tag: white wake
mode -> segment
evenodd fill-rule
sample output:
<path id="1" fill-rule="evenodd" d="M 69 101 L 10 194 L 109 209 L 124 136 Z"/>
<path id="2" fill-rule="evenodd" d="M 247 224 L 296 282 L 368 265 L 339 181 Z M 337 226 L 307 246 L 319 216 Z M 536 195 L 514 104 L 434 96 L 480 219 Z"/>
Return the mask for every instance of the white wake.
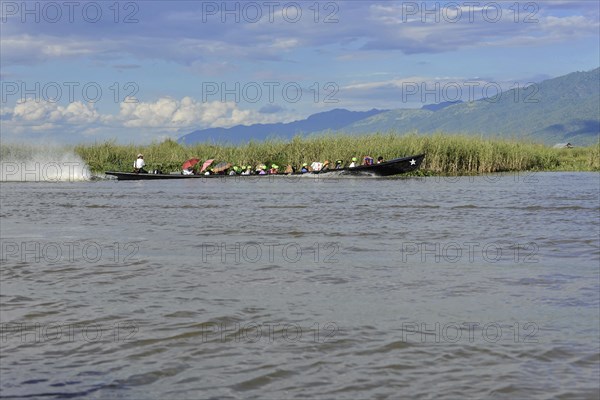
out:
<path id="1" fill-rule="evenodd" d="M 0 149 L 0 182 L 73 182 L 90 180 L 91 176 L 89 168 L 83 160 L 74 152 L 72 148 L 56 146 L 48 146 L 24 144 L 1 144 Z"/>

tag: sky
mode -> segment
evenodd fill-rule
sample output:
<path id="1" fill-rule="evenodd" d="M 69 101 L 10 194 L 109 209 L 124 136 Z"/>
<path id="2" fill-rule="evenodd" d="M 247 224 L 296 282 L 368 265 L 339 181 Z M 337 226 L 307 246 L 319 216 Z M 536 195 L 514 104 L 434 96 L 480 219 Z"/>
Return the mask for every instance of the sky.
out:
<path id="1" fill-rule="evenodd" d="M 588 71 L 600 67 L 600 1 L 450 1 L 197 1 L 112 1 L 1 1 L 0 44 L 0 72 L 1 88 L 0 133 L 2 141 L 67 143 L 72 144 L 114 140 L 120 143 L 144 143 L 179 137 L 198 129 L 291 121 L 336 108 L 355 110 L 417 108 L 427 104 L 459 100 L 468 101 L 577 71 Z"/>

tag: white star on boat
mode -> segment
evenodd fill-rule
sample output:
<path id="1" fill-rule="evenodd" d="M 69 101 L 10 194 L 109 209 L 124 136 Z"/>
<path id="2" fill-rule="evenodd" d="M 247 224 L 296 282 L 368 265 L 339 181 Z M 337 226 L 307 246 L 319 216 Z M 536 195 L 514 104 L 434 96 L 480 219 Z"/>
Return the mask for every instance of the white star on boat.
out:
<path id="1" fill-rule="evenodd" d="M 413 159 L 410 160 L 410 165 L 415 165 L 416 163 L 417 162 Z"/>

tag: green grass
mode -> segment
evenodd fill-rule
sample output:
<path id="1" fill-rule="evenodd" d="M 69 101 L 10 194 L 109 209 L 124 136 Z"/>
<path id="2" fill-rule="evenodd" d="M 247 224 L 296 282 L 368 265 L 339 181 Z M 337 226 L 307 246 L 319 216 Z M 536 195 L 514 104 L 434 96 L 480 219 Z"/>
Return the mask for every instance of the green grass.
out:
<path id="1" fill-rule="evenodd" d="M 587 147 L 583 147 L 568 149 L 564 149 L 554 150 L 558 153 L 559 159 L 559 164 L 554 170 L 567 171 L 600 171 L 600 142 L 596 145 Z"/>
<path id="2" fill-rule="evenodd" d="M 432 135 L 422 135 L 414 134 L 402 135 L 390 134 L 353 135 L 333 134 L 321 136 L 297 137 L 287 141 L 273 139 L 262 142 L 251 142 L 238 146 L 230 145 L 204 144 L 185 146 L 170 140 L 145 146 L 119 145 L 111 141 L 97 144 L 76 146 L 75 151 L 88 165 L 93 172 L 98 173 L 109 170 L 130 171 L 137 154 L 143 152 L 148 169 L 160 169 L 164 172 L 178 171 L 185 160 L 195 157 L 203 160 L 213 158 L 217 161 L 227 161 L 240 165 L 255 165 L 259 163 L 300 166 L 304 162 L 342 159 L 347 162 L 353 157 L 368 155 L 375 157 L 382 156 L 387 160 L 398 157 L 426 153 L 427 155 L 419 173 L 423 175 L 440 174 L 474 174 L 510 171 L 541 170 L 574 171 L 600 171 L 600 143 L 591 147 L 568 149 L 553 149 L 536 143 L 458 135 L 447 135 L 440 133 Z"/>

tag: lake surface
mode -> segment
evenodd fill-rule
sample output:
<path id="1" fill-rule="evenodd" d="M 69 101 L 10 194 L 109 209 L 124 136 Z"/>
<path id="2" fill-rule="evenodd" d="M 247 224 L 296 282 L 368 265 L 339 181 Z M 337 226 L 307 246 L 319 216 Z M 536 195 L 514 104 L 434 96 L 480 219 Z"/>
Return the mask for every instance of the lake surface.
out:
<path id="1" fill-rule="evenodd" d="M 413 398 L 595 398 L 599 397 L 600 351 L 600 175 L 596 173 L 531 173 L 455 178 L 365 179 L 287 178 L 127 182 L 105 181 L 69 183 L 1 183 L 1 281 L 0 396 L 19 398 L 242 398 L 378 399 Z"/>

